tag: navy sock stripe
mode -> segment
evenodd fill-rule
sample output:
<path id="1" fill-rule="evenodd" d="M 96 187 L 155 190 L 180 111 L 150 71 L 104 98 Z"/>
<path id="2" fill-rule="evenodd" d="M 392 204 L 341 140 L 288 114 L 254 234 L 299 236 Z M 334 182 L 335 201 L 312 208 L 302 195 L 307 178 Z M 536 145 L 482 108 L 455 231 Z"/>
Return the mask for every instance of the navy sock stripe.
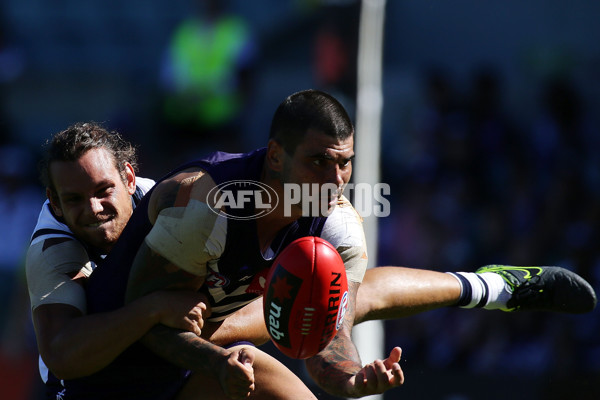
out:
<path id="1" fill-rule="evenodd" d="M 484 307 L 487 303 L 489 296 L 489 288 L 486 282 L 479 274 L 475 274 L 483 284 L 484 290 L 484 292 L 481 299 L 477 305 L 476 304 L 475 308 L 480 308 Z"/>
<path id="2" fill-rule="evenodd" d="M 471 283 L 465 277 L 460 274 L 454 273 L 450 273 L 459 279 L 461 283 L 462 288 L 460 297 L 456 305 L 456 306 L 461 307 L 467 306 L 471 302 L 472 296 L 472 290 Z"/>

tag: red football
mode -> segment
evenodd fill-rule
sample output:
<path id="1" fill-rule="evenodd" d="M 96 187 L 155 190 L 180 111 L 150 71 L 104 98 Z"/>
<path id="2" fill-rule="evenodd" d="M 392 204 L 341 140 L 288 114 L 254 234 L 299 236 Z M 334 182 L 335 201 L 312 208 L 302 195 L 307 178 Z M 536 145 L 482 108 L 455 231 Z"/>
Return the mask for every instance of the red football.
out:
<path id="1" fill-rule="evenodd" d="M 272 341 L 281 352 L 290 358 L 305 359 L 315 355 L 329 344 L 341 326 L 348 303 L 348 286 L 344 264 L 339 254 L 329 242 L 317 237 L 308 236 L 296 240 L 287 246 L 276 258 L 267 276 L 264 295 L 264 315 L 268 331 Z"/>

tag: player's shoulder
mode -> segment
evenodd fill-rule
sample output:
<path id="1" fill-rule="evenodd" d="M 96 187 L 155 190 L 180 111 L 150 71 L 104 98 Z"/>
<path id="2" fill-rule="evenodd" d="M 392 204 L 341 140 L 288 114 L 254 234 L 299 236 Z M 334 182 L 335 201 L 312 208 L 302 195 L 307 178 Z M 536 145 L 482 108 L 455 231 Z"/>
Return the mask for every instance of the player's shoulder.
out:
<path id="1" fill-rule="evenodd" d="M 62 237 L 54 237 L 32 244 L 29 248 L 26 255 L 25 269 L 28 289 L 32 310 L 43 304 L 68 304 L 85 313 L 86 309 L 85 294 L 81 285 L 73 278 L 84 277 L 89 277 L 95 267 L 95 263 L 91 261 L 86 250 L 80 242 L 74 239 Z"/>
<path id="2" fill-rule="evenodd" d="M 88 277 L 96 265 L 90 259 L 88 252 L 81 242 L 73 238 L 67 237 L 54 236 L 46 238 L 30 245 L 26 255 L 26 269 L 29 276 L 32 273 L 38 273 L 42 270 L 46 272 L 50 270 L 66 274 L 81 271 Z"/>
<path id="3" fill-rule="evenodd" d="M 347 246 L 361 246 L 364 242 L 364 235 L 362 219 L 350 202 L 345 196 L 342 196 L 333 211 L 327 218 L 323 227 L 321 237 L 331 243 L 334 247 Z"/>
<path id="4" fill-rule="evenodd" d="M 65 223 L 60 220 L 56 216 L 52 211 L 49 201 L 45 200 L 39 215 L 37 223 L 32 234 L 30 244 L 26 258 L 26 264 L 30 269 L 32 265 L 46 267 L 49 265 L 55 265 L 60 268 L 71 263 L 89 263 L 90 258 L 86 248 L 76 237 Z"/>
<path id="5" fill-rule="evenodd" d="M 156 182 L 152 179 L 136 176 L 136 186 L 139 191 L 143 194 L 145 194 L 154 186 Z"/>
<path id="6" fill-rule="evenodd" d="M 177 172 L 163 179 L 156 184 L 151 195 L 149 205 L 149 215 L 153 217 L 157 216 L 162 210 L 175 207 L 186 207 L 192 199 L 203 203 L 207 201 L 208 195 L 212 189 L 216 187 L 216 183 L 206 171 L 199 167 L 194 166 Z"/>
<path id="7" fill-rule="evenodd" d="M 52 211 L 49 201 L 47 199 L 41 208 L 36 225 L 32 234 L 30 244 L 38 243 L 50 238 L 75 238 L 74 234 L 71 231 L 66 224 L 59 220 Z"/>
<path id="8" fill-rule="evenodd" d="M 206 174 L 204 170 L 198 166 L 190 166 L 183 169 L 173 171 L 155 183 L 154 194 L 160 193 L 179 188 L 179 187 L 192 185 L 197 182 Z"/>

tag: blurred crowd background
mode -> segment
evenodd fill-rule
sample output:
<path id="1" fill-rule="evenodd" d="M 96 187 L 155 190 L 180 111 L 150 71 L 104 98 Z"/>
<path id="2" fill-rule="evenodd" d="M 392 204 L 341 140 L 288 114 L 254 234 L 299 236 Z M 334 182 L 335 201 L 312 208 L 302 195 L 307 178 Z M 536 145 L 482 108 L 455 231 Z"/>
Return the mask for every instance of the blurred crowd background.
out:
<path id="1" fill-rule="evenodd" d="M 600 124 L 599 118 L 600 94 L 600 2 L 578 0 L 479 1 L 475 0 L 388 0 L 386 4 L 383 84 L 382 181 L 391 184 L 391 216 L 380 219 L 379 263 L 440 270 L 473 270 L 485 264 L 559 265 L 578 272 L 600 289 Z M 3 0 L 0 5 L 0 301 L 0 397 L 4 399 L 40 399 L 36 351 L 23 272 L 24 254 L 44 196 L 35 168 L 45 140 L 74 122 L 92 120 L 117 130 L 140 147 L 141 176 L 157 178 L 179 163 L 214 150 L 246 151 L 265 144 L 271 116 L 282 98 L 308 87 L 326 90 L 338 97 L 355 117 L 356 63 L 360 1 L 350 0 L 125 0 Z M 464 400 L 507 398 L 520 399 L 600 399 L 600 311 L 582 315 L 531 313 L 515 314 L 447 308 L 385 323 L 387 347 L 402 346 L 406 386 L 386 393 L 385 398 Z"/>

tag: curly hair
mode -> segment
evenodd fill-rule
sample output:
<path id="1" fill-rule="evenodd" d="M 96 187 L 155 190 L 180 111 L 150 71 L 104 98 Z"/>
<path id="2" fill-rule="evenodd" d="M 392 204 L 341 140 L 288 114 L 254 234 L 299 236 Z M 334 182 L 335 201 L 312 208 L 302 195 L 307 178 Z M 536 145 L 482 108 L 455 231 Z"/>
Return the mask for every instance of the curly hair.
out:
<path id="1" fill-rule="evenodd" d="M 126 181 L 125 163 L 129 162 L 137 173 L 137 150 L 131 143 L 127 141 L 116 131 L 109 131 L 100 124 L 93 122 L 78 122 L 55 134 L 45 145 L 46 151 L 40 165 L 40 177 L 43 184 L 55 195 L 55 189 L 50 172 L 50 166 L 52 162 L 61 161 L 71 162 L 77 160 L 90 150 L 98 148 L 104 148 L 112 155 L 115 167 L 119 172 L 124 182 Z"/>

